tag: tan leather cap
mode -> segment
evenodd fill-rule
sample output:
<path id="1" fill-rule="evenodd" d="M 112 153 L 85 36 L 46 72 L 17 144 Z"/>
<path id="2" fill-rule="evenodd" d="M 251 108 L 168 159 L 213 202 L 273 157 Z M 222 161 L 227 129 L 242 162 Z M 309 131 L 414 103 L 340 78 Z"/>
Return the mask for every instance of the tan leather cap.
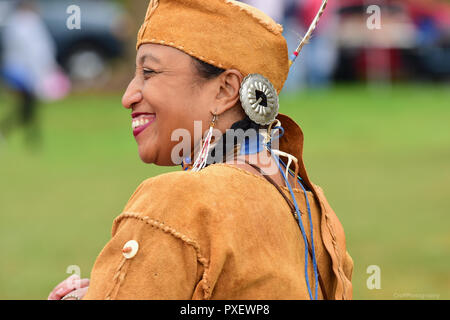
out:
<path id="1" fill-rule="evenodd" d="M 225 69 L 237 69 L 245 76 L 252 73 L 257 73 L 261 74 L 270 80 L 279 93 L 283 87 L 289 71 L 289 60 L 287 44 L 285 39 L 282 35 L 283 28 L 264 13 L 257 9 L 237 1 L 227 0 L 150 0 L 145 20 L 138 34 L 137 43 L 137 49 L 141 44 L 148 43 L 162 44 L 173 47 L 214 66 Z"/>

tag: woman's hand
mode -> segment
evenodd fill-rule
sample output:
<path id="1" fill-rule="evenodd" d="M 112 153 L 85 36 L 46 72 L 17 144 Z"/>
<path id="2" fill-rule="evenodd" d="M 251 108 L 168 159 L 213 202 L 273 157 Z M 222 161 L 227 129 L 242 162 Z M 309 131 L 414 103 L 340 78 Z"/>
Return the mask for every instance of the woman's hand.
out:
<path id="1" fill-rule="evenodd" d="M 86 293 L 88 289 L 89 283 L 89 279 L 82 279 L 77 275 L 75 274 L 70 276 L 55 287 L 49 295 L 47 300 L 73 300 L 82 299 Z M 68 295 L 71 294 L 67 298 L 63 298 Z"/>

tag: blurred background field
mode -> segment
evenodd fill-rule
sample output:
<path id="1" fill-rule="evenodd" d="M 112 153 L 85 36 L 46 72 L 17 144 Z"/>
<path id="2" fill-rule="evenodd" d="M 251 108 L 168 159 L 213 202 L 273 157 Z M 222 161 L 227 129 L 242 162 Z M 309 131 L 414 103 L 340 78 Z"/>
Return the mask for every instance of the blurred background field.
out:
<path id="1" fill-rule="evenodd" d="M 450 203 L 448 187 L 450 183 L 450 91 L 446 86 L 406 85 L 376 91 L 357 85 L 336 87 L 331 90 L 284 95 L 282 99 L 282 111 L 291 115 L 301 124 L 305 134 L 305 161 L 314 182 L 322 186 L 345 228 L 349 251 L 355 262 L 353 283 L 355 299 L 396 299 L 395 294 L 411 293 L 439 294 L 441 299 L 450 298 L 450 235 L 448 231 Z M 67 276 L 66 269 L 69 265 L 80 265 L 82 276 L 88 277 L 95 258 L 109 238 L 112 221 L 121 211 L 129 197 L 140 182 L 149 177 L 178 168 L 163 168 L 140 163 L 130 127 L 129 112 L 120 106 L 120 94 L 74 94 L 63 102 L 42 105 L 41 113 L 43 142 L 40 152 L 32 152 L 24 147 L 24 134 L 19 131 L 7 141 L 0 142 L 0 247 L 3 257 L 0 261 L 0 299 L 43 299 L 56 283 Z M 378 265 L 381 269 L 381 290 L 369 290 L 366 286 L 368 265 Z M 0 101 L 5 106 L 11 97 L 2 93 Z"/>
<path id="2" fill-rule="evenodd" d="M 348 250 L 355 262 L 353 281 L 355 299 L 450 299 L 450 4 L 448 0 L 343 0 L 332 2 L 311 42 L 301 54 L 291 72 L 281 97 L 281 110 L 299 122 L 305 134 L 304 159 L 312 181 L 321 186 L 345 228 Z M 50 79 L 54 89 L 36 94 L 33 89 L 11 88 L 11 75 L 2 74 L 0 85 L 0 251 L 0 299 L 45 299 L 52 288 L 67 276 L 67 267 L 79 266 L 82 277 L 88 277 L 96 257 L 109 239 L 113 219 L 118 215 L 137 186 L 147 178 L 180 168 L 167 168 L 142 164 L 131 131 L 130 113 L 121 106 L 121 97 L 134 71 L 136 32 L 146 10 L 146 1 L 137 0 L 105 1 L 76 0 L 82 14 L 82 29 L 69 30 L 66 25 L 70 0 L 35 0 L 43 23 L 47 26 L 55 46 L 56 77 Z M 246 0 L 251 4 L 259 7 L 284 25 L 289 48 L 292 52 L 321 0 Z M 370 275 L 366 271 L 370 265 L 379 265 L 381 272 L 381 289 L 368 290 L 366 281 Z M 19 0 L 0 1 L 0 36 L 4 30 L 12 10 Z M 14 124 L 8 134 L 3 129 L 12 113 L 17 117 L 24 116 L 21 105 L 28 106 L 28 122 Z M 369 29 L 366 20 L 376 11 L 367 11 L 372 4 L 381 9 L 380 28 Z M 0 57 L 4 56 L 9 42 L 1 41 Z M 58 80 L 71 86 L 57 86 Z"/>

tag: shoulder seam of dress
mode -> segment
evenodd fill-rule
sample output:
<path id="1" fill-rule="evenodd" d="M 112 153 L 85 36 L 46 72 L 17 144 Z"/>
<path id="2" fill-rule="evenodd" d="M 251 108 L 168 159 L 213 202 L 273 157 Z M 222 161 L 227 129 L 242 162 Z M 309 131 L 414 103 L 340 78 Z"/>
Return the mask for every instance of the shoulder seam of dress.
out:
<path id="1" fill-rule="evenodd" d="M 128 218 L 136 219 L 164 232 L 169 234 L 185 243 L 190 246 L 193 247 L 196 253 L 197 260 L 204 268 L 203 274 L 200 282 L 202 282 L 202 288 L 204 292 L 204 299 L 206 300 L 211 297 L 210 287 L 208 283 L 208 272 L 209 263 L 207 259 L 202 255 L 200 247 L 197 241 L 179 232 L 175 229 L 161 222 L 151 218 L 147 216 L 142 216 L 137 213 L 131 212 L 123 212 L 120 216 L 115 219 L 114 224 L 118 224 L 122 220 Z"/>

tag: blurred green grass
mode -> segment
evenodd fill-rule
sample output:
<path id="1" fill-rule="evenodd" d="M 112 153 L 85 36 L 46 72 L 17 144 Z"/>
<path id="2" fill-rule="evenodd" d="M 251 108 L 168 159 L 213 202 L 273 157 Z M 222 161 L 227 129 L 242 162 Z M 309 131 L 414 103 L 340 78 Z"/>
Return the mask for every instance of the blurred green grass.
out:
<path id="1" fill-rule="evenodd" d="M 450 191 L 450 87 L 442 85 L 403 85 L 380 89 L 369 89 L 362 86 L 338 86 L 329 91 L 312 91 L 281 95 L 281 110 L 299 121 L 305 134 L 305 161 L 310 177 L 322 187 L 345 229 L 348 249 L 355 262 L 353 281 L 355 299 L 395 299 L 404 294 L 436 294 L 442 299 L 450 299 Z M 146 178 L 179 168 L 162 168 L 140 162 L 130 128 L 129 112 L 120 106 L 120 94 L 75 94 L 63 101 L 43 104 L 40 109 L 43 144 L 40 152 L 29 151 L 24 143 L 25 133 L 19 130 L 0 145 L 0 299 L 45 299 L 53 286 L 66 277 L 66 268 L 70 265 L 79 265 L 82 277 L 88 277 L 96 257 L 110 236 L 112 220 L 118 215 L 136 187 Z M 381 269 L 381 290 L 369 290 L 366 285 L 368 265 L 378 265 Z M 0 91 L 0 120 L 13 106 L 13 96 Z"/>

